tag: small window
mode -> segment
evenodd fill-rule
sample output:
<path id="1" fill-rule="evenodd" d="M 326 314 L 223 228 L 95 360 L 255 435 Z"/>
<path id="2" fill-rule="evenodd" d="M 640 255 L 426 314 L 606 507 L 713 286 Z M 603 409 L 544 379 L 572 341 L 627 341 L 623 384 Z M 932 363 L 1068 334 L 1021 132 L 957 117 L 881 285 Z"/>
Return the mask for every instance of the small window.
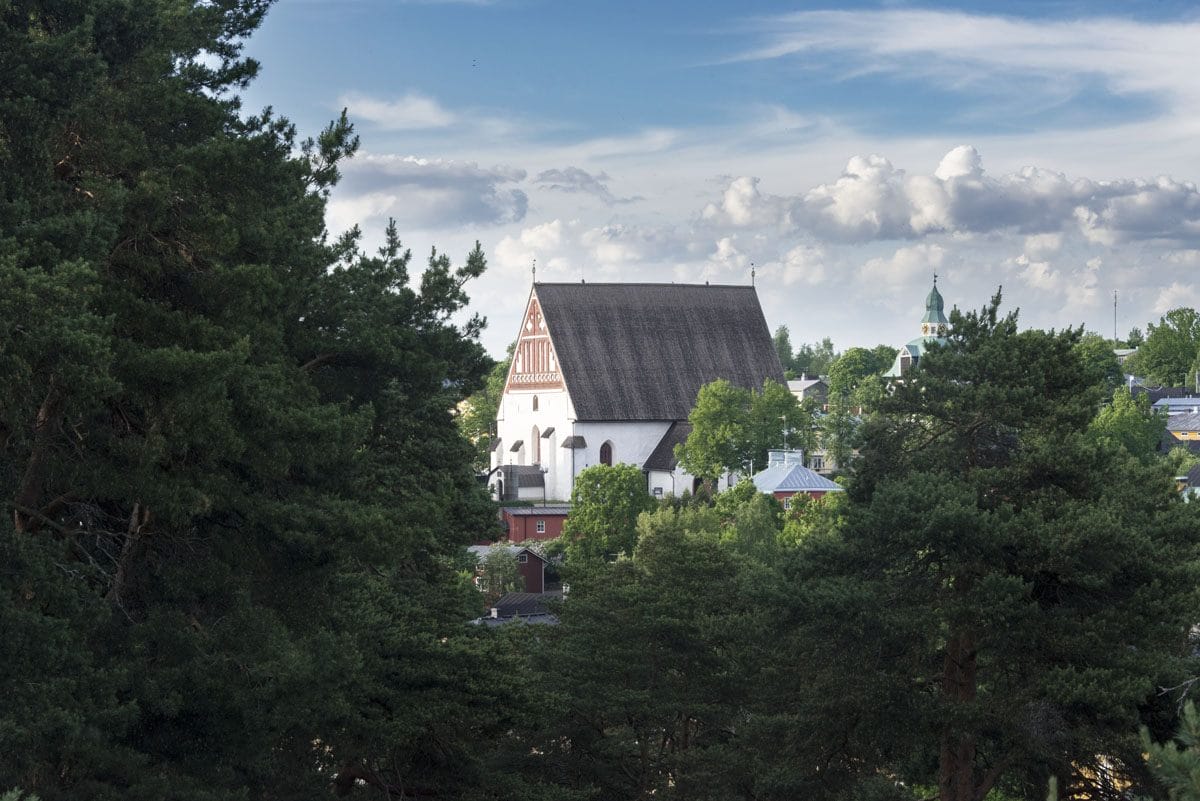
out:
<path id="1" fill-rule="evenodd" d="M 546 529 L 546 524 L 545 520 L 540 519 L 536 521 L 536 529 L 537 533 L 545 533 Z"/>
<path id="2" fill-rule="evenodd" d="M 600 448 L 600 463 L 611 467 L 613 463 L 613 448 L 611 442 L 604 442 Z"/>
<path id="3" fill-rule="evenodd" d="M 654 497 L 659 498 L 663 496 L 663 487 L 653 487 L 653 493 Z"/>
<path id="4" fill-rule="evenodd" d="M 532 396 L 532 411 L 539 411 L 539 400 L 537 395 Z"/>
<path id="5" fill-rule="evenodd" d="M 517 562 L 523 564 L 528 562 L 528 553 L 520 553 L 517 557 Z"/>
<path id="6" fill-rule="evenodd" d="M 790 496 L 783 498 L 783 508 L 786 510 L 790 510 L 792 501 L 792 498 Z"/>

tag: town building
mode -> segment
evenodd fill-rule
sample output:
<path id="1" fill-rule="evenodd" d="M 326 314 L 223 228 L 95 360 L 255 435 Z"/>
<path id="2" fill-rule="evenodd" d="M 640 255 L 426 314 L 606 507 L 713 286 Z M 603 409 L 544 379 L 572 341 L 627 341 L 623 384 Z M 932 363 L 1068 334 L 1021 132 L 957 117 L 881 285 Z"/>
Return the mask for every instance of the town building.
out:
<path id="1" fill-rule="evenodd" d="M 570 505 L 549 505 L 525 507 L 502 507 L 501 516 L 508 541 L 514 543 L 529 541 L 544 541 L 554 539 L 561 535 L 565 521 L 570 511 Z"/>
<path id="2" fill-rule="evenodd" d="M 900 348 L 892 368 L 884 375 L 888 378 L 902 378 L 906 372 L 917 364 L 931 344 L 945 344 L 949 329 L 949 323 L 944 313 L 944 301 L 937 287 L 935 274 L 932 288 L 926 298 L 925 313 L 920 322 L 920 336 L 911 340 Z"/>
<path id="3" fill-rule="evenodd" d="M 695 487 L 695 479 L 678 468 L 673 447 L 687 438 L 689 416 L 701 386 L 721 378 L 741 387 L 760 389 L 767 378 L 785 384 L 785 376 L 753 286 L 661 284 L 580 284 L 536 283 L 531 289 L 498 412 L 490 484 L 499 498 L 568 500 L 577 474 L 593 464 L 634 464 L 646 473 L 648 491 L 655 495 L 680 494 Z"/>
<path id="4" fill-rule="evenodd" d="M 752 477 L 752 481 L 759 492 L 771 495 L 782 502 L 785 508 L 790 508 L 793 497 L 797 495 L 819 498 L 831 492 L 844 492 L 843 488 L 804 465 L 804 454 L 800 451 L 771 450 L 768 454 L 768 465 L 766 469 L 757 473 Z"/>

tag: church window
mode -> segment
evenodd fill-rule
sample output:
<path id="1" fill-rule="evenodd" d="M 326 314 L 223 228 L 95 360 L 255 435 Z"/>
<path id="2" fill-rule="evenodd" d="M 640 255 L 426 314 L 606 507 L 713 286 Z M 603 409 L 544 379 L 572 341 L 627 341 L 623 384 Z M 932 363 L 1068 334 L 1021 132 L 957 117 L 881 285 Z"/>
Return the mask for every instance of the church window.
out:
<path id="1" fill-rule="evenodd" d="M 532 396 L 532 411 L 539 411 L 539 400 L 537 395 Z"/>
<path id="2" fill-rule="evenodd" d="M 600 463 L 611 467 L 613 463 L 613 448 L 611 442 L 607 441 L 600 446 Z"/>

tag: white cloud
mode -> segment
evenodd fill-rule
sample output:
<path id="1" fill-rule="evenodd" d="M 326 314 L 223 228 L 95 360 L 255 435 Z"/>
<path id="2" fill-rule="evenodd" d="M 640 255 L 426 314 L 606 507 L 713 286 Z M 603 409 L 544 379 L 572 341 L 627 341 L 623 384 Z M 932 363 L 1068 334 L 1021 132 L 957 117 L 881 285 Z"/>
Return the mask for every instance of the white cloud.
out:
<path id="1" fill-rule="evenodd" d="M 523 181 L 526 176 L 525 170 L 501 165 L 488 168 L 469 162 L 364 153 L 345 164 L 341 190 L 330 205 L 331 219 L 371 223 L 371 218 L 395 217 L 403 227 L 434 228 L 454 227 L 465 224 L 502 224 L 524 220 L 529 202 L 524 191 L 508 186 Z"/>
<path id="2" fill-rule="evenodd" d="M 1154 314 L 1162 315 L 1171 310 L 1180 307 L 1200 308 L 1200 289 L 1194 284 L 1186 284 L 1179 282 L 1175 282 L 1159 291 L 1153 305 Z"/>
<path id="3" fill-rule="evenodd" d="M 1200 65 L 1200 53 L 1194 45 L 1200 38 L 1200 22 L 1143 23 L 1119 18 L 1090 18 L 1066 20 L 1028 19 L 967 14 L 963 12 L 896 8 L 858 11 L 801 11 L 764 20 L 760 44 L 739 57 L 746 60 L 782 58 L 822 52 L 852 53 L 855 73 L 886 70 L 893 75 L 904 74 L 955 89 L 1004 91 L 1014 75 L 1047 77 L 1037 88 L 1051 95 L 1061 93 L 1063 83 L 1075 78 L 1100 77 L 1114 93 L 1156 93 L 1175 101 L 1198 98 L 1200 89 L 1194 78 Z M 1029 92 L 1030 83 L 1021 83 L 1021 91 Z"/>
<path id="4" fill-rule="evenodd" d="M 611 205 L 630 203 L 642 199 L 638 197 L 617 197 L 609 189 L 605 182 L 611 179 L 603 172 L 592 174 L 577 167 L 566 167 L 568 168 L 544 170 L 533 180 L 544 189 L 572 194 L 582 193 L 594 196 L 606 204 Z"/>
<path id="5" fill-rule="evenodd" d="M 353 118 L 367 121 L 383 129 L 399 131 L 446 128 L 458 122 L 458 116 L 440 105 L 436 100 L 417 93 L 410 93 L 393 100 L 383 100 L 356 93 L 350 93 L 339 97 L 338 104 L 348 110 L 348 114 Z"/>
<path id="6" fill-rule="evenodd" d="M 931 279 L 933 274 L 944 262 L 946 253 L 943 247 L 937 244 L 923 243 L 899 248 L 888 258 L 873 258 L 864 263 L 860 269 L 859 274 L 864 285 L 870 290 L 877 291 L 882 288 L 887 291 L 899 287 L 913 286 Z"/>
<path id="7" fill-rule="evenodd" d="M 1126 241 L 1159 240 L 1175 243 L 1200 242 L 1200 194 L 1194 184 L 1168 178 L 1095 181 L 1030 166 L 995 178 L 986 174 L 979 153 L 971 146 L 958 146 L 945 155 L 932 175 L 910 175 L 881 155 L 853 156 L 838 179 L 790 197 L 761 194 L 757 177 L 742 176 L 730 181 L 719 203 L 709 203 L 700 214 L 707 222 L 742 227 L 780 227 L 830 240 L 853 241 L 916 239 L 933 234 L 971 234 L 1009 232 L 1044 238 L 1031 240 L 1044 249 L 1063 233 L 1078 232 L 1093 243 L 1108 245 Z"/>

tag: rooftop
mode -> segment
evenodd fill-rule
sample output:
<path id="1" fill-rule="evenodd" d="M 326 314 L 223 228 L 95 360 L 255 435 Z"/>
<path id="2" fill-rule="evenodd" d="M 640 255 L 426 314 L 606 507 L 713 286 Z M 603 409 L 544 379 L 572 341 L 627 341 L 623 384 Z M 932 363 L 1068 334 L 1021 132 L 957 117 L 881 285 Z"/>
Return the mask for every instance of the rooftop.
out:
<path id="1" fill-rule="evenodd" d="M 760 388 L 766 378 L 785 384 L 785 376 L 753 286 L 673 284 L 538 283 L 534 288 L 579 420 L 686 420 L 701 386 L 721 377 L 742 388 Z"/>

